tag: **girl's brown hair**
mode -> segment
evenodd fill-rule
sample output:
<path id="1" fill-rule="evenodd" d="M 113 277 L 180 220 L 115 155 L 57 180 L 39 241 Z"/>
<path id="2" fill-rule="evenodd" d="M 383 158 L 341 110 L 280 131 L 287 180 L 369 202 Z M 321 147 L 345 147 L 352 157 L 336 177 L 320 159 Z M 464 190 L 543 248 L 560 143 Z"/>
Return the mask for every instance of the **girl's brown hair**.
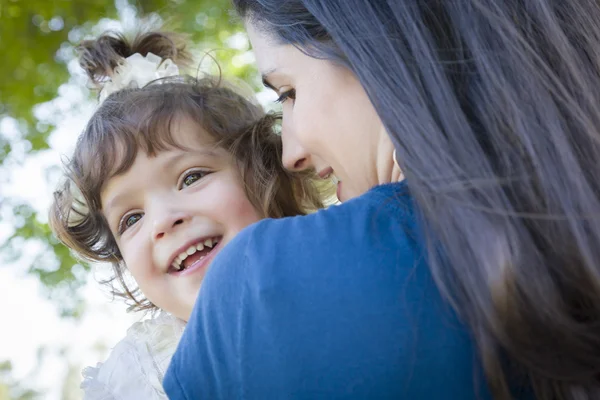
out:
<path id="1" fill-rule="evenodd" d="M 237 163 L 247 197 L 261 216 L 275 218 L 305 214 L 322 207 L 326 186 L 314 179 L 312 174 L 287 172 L 281 162 L 282 143 L 274 128 L 279 117 L 265 114 L 262 108 L 217 77 L 194 78 L 187 76 L 179 76 L 154 82 L 142 88 L 127 88 L 109 95 L 92 117 L 77 143 L 73 156 L 66 166 L 66 181 L 54 194 L 54 200 L 50 210 L 50 225 L 58 238 L 87 261 L 110 262 L 115 276 L 103 282 L 110 285 L 114 294 L 132 301 L 130 310 L 152 310 L 156 307 L 140 293 L 139 288 L 132 289 L 124 277 L 125 266 L 118 247 L 102 211 L 101 190 L 111 177 L 124 173 L 132 166 L 140 150 L 151 156 L 167 149 L 180 146 L 172 136 L 171 128 L 178 118 L 189 118 L 214 139 L 215 145 L 229 151 Z M 124 58 L 136 53 L 145 56 L 149 52 L 180 65 L 189 63 L 191 59 L 180 36 L 171 33 L 151 32 L 138 35 L 131 41 L 115 33 L 104 34 L 96 40 L 83 42 L 80 46 L 80 63 L 93 83 L 100 89 Z"/>

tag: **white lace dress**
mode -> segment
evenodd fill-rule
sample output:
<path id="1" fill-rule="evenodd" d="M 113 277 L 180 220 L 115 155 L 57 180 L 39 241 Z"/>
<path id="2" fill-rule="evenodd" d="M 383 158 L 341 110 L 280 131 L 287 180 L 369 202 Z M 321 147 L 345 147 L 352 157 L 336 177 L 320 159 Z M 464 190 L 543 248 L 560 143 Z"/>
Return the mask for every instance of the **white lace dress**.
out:
<path id="1" fill-rule="evenodd" d="M 83 370 L 83 380 L 81 387 L 84 392 L 84 400 L 166 400 L 167 398 L 162 386 L 162 380 L 185 327 L 185 322 L 162 311 L 157 317 L 144 321 L 135 323 L 128 329 L 126 337 L 115 346 L 104 363 L 98 363 L 96 367 L 88 367 Z"/>

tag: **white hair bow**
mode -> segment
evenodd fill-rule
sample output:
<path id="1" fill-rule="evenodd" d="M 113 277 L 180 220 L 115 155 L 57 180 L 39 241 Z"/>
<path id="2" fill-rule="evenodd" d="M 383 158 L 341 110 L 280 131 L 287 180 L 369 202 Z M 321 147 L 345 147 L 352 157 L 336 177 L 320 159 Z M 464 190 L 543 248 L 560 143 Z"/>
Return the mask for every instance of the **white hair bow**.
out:
<path id="1" fill-rule="evenodd" d="M 179 75 L 179 68 L 169 59 L 163 59 L 152 53 L 148 53 L 144 58 L 140 53 L 136 53 L 122 60 L 122 63 L 115 68 L 114 73 L 110 80 L 106 82 L 98 97 L 101 104 L 111 93 L 127 88 L 140 88 L 157 79 Z"/>

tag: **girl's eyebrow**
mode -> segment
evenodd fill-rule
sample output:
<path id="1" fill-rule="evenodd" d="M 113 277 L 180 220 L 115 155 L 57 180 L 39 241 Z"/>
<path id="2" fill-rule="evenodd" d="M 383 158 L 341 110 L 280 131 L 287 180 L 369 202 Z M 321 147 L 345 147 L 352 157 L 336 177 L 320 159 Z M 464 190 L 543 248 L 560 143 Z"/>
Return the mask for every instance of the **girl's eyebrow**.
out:
<path id="1" fill-rule="evenodd" d="M 169 155 L 165 162 L 164 168 L 168 168 L 171 166 L 176 165 L 184 159 L 186 159 L 191 156 L 196 157 L 200 156 L 212 158 L 216 158 L 220 156 L 216 151 L 212 149 L 205 148 L 203 149 L 197 149 L 189 150 L 178 152 L 172 155 Z M 115 196 L 110 198 L 102 208 L 105 212 L 112 209 L 116 207 L 125 200 L 129 197 L 129 190 L 125 190 L 124 192 L 122 191 Z"/>
<path id="2" fill-rule="evenodd" d="M 207 148 L 200 149 L 186 149 L 168 156 L 165 162 L 166 164 L 171 165 L 175 164 L 183 159 L 185 159 L 191 156 L 201 156 L 213 158 L 219 157 L 218 152 L 213 149 Z"/>
<path id="3" fill-rule="evenodd" d="M 113 210 L 129 197 L 129 193 L 127 190 L 126 192 L 122 192 L 117 195 L 113 197 L 108 201 L 107 200 L 106 206 L 102 207 L 104 213 L 107 218 L 106 218 L 110 226 L 110 219 L 106 214 L 110 211 L 108 210 Z"/>

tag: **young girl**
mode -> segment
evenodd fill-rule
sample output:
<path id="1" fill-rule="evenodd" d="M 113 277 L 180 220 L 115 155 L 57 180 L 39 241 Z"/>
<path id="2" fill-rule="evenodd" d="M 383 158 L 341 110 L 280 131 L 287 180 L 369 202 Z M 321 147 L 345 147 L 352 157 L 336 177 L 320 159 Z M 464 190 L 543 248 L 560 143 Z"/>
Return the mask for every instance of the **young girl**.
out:
<path id="1" fill-rule="evenodd" d="M 81 44 L 81 64 L 94 84 L 99 85 L 101 104 L 78 141 L 73 156 L 67 166 L 66 183 L 58 189 L 49 215 L 53 231 L 65 244 L 87 260 L 112 263 L 114 278 L 108 283 L 120 285 L 113 292 L 131 301 L 131 311 L 161 310 L 158 317 L 133 325 L 125 338 L 114 348 L 106 363 L 84 370 L 85 399 L 165 399 L 162 378 L 192 309 L 204 276 L 213 259 L 244 227 L 266 217 L 277 218 L 304 214 L 323 206 L 317 184 L 308 173 L 288 173 L 281 164 L 281 140 L 272 130 L 276 118 L 264 114 L 260 107 L 216 78 L 195 79 L 179 75 L 178 64 L 189 62 L 190 58 L 179 37 L 173 34 L 153 32 L 139 35 L 130 43 L 120 36 L 108 35 Z M 125 270 L 136 281 L 133 287 L 126 279 Z"/>

